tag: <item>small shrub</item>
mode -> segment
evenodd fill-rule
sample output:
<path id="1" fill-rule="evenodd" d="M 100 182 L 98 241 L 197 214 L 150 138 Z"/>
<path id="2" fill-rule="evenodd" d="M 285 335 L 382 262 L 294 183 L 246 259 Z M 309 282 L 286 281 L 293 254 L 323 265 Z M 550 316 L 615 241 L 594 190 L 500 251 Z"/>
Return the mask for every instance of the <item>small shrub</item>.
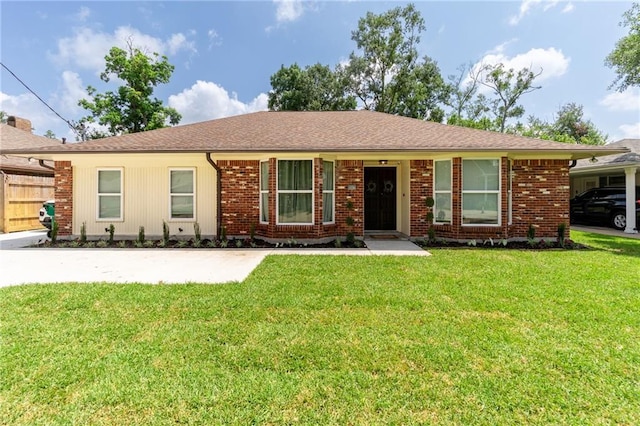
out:
<path id="1" fill-rule="evenodd" d="M 117 245 L 120 248 L 126 248 L 127 244 L 126 241 L 119 241 Z"/>
<path id="2" fill-rule="evenodd" d="M 170 236 L 170 229 L 168 224 L 163 220 L 163 227 L 162 225 L 163 233 L 163 238 L 162 243 L 163 241 L 164 246 L 168 245 Z"/>
<path id="3" fill-rule="evenodd" d="M 186 240 L 179 240 L 176 245 L 179 248 L 185 248 L 189 246 L 189 242 Z"/>
<path id="4" fill-rule="evenodd" d="M 237 239 L 239 240 L 236 240 L 235 244 L 237 248 L 242 248 L 243 246 L 243 241 L 241 239 Z"/>
<path id="5" fill-rule="evenodd" d="M 197 248 L 203 247 L 202 246 L 202 240 L 196 239 L 195 238 L 192 244 L 192 247 Z"/>
<path id="6" fill-rule="evenodd" d="M 226 233 L 226 228 L 223 224 L 221 227 L 220 235 L 220 240 L 225 241 L 227 240 Z"/>
<path id="7" fill-rule="evenodd" d="M 194 222 L 193 228 L 194 226 L 194 231 L 195 241 L 200 242 L 201 240 L 201 230 L 198 222 Z"/>
<path id="8" fill-rule="evenodd" d="M 250 225 L 250 232 L 249 230 L 250 240 L 254 242 L 256 230 L 257 226 L 255 222 Z"/>
<path id="9" fill-rule="evenodd" d="M 87 242 L 86 229 L 86 222 L 83 222 L 80 229 L 80 243 L 82 243 L 83 244 Z"/>
<path id="10" fill-rule="evenodd" d="M 78 240 L 73 240 L 75 241 L 70 241 L 67 246 L 71 248 L 79 248 L 81 244 L 80 243 Z"/>
<path id="11" fill-rule="evenodd" d="M 342 246 L 342 242 L 340 238 L 337 238 L 334 243 L 334 246 L 337 248 L 341 248 Z"/>
<path id="12" fill-rule="evenodd" d="M 346 236 L 346 242 L 351 245 L 353 245 L 355 241 L 355 236 L 353 232 L 348 232 Z"/>
<path id="13" fill-rule="evenodd" d="M 558 245 L 562 248 L 564 248 L 565 244 L 565 242 L 566 224 L 563 222 L 558 225 L 557 232 L 557 239 Z"/>
<path id="14" fill-rule="evenodd" d="M 108 247 L 108 245 L 107 241 L 103 240 L 99 240 L 96 244 L 96 247 L 100 248 L 104 248 Z"/>
<path id="15" fill-rule="evenodd" d="M 297 243 L 296 239 L 292 236 L 287 241 L 287 245 L 290 247 L 294 247 L 292 246 L 297 245 Z"/>
<path id="16" fill-rule="evenodd" d="M 355 221 L 353 217 L 349 216 L 345 219 L 346 226 L 353 227 L 355 225 Z"/>
<path id="17" fill-rule="evenodd" d="M 110 224 L 108 229 L 109 235 L 108 244 L 111 245 L 112 245 L 114 241 L 114 237 L 115 227 L 113 224 Z"/>
<path id="18" fill-rule="evenodd" d="M 215 240 L 211 240 L 207 243 L 207 247 L 210 248 L 216 248 L 217 246 L 217 244 Z"/>
<path id="19" fill-rule="evenodd" d="M 143 245 L 146 248 L 151 248 L 155 246 L 155 245 L 154 241 L 148 240 L 144 242 Z"/>
<path id="20" fill-rule="evenodd" d="M 469 240 L 467 243 L 468 246 L 475 247 L 477 246 L 477 242 L 474 238 L 473 240 Z"/>
<path id="21" fill-rule="evenodd" d="M 347 200 L 347 202 L 345 204 L 346 209 L 349 210 L 353 210 L 354 208 L 353 202 L 351 200 Z"/>
<path id="22" fill-rule="evenodd" d="M 536 233 L 535 228 L 532 223 L 531 225 L 530 223 L 528 230 L 527 231 L 527 239 L 529 240 L 533 240 L 535 239 L 535 235 Z"/>
<path id="23" fill-rule="evenodd" d="M 364 242 L 362 240 L 358 240 L 356 239 L 353 243 L 355 248 L 362 248 L 364 246 Z"/>
<path id="24" fill-rule="evenodd" d="M 57 238 L 59 229 L 59 225 L 57 221 L 53 220 L 52 222 L 52 226 L 50 234 L 51 236 L 51 243 L 54 244 L 57 242 Z"/>
<path id="25" fill-rule="evenodd" d="M 145 231 L 144 226 L 140 226 L 139 229 L 137 242 L 141 244 L 140 245 L 144 244 L 145 240 Z"/>
<path id="26" fill-rule="evenodd" d="M 219 244 L 221 248 L 226 248 L 228 245 L 228 240 L 224 239 L 225 240 L 220 240 L 220 243 Z"/>
<path id="27" fill-rule="evenodd" d="M 430 226 L 428 230 L 428 240 L 431 241 L 435 241 L 436 238 L 435 233 L 435 228 L 432 226 Z"/>
<path id="28" fill-rule="evenodd" d="M 94 248 L 96 247 L 96 243 L 93 241 L 89 241 L 84 243 L 84 247 L 89 248 Z"/>

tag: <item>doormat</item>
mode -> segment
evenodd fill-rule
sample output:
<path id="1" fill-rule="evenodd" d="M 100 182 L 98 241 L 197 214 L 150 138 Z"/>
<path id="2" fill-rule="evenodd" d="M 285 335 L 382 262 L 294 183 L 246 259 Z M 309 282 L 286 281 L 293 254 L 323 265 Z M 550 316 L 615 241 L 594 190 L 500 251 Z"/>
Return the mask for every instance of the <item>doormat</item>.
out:
<path id="1" fill-rule="evenodd" d="M 383 234 L 379 235 L 371 235 L 370 237 L 373 239 L 381 239 L 388 240 L 397 239 L 399 238 L 395 235 L 391 234 Z"/>

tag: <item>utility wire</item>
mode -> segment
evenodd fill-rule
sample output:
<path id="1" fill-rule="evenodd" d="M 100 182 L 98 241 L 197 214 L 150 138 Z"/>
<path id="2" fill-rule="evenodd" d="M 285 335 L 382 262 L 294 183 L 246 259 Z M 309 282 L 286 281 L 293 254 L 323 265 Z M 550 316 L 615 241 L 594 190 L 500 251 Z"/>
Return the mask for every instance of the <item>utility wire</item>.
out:
<path id="1" fill-rule="evenodd" d="M 40 101 L 48 108 L 57 116 L 61 119 L 77 134 L 79 134 L 78 130 L 75 125 L 74 125 L 69 121 L 63 117 L 56 111 L 50 106 L 39 96 L 26 84 L 13 72 L 7 67 L 4 63 L 0 62 L 0 65 L 5 69 Z"/>

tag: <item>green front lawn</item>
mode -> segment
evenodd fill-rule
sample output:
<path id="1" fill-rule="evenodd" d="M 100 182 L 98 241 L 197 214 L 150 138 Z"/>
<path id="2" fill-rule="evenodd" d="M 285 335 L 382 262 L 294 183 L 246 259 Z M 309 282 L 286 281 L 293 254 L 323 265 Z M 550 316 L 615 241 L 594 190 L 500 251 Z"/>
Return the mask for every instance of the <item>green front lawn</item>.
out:
<path id="1" fill-rule="evenodd" d="M 398 424 L 640 424 L 640 241 L 573 232 L 572 238 L 596 248 L 586 251 L 432 250 L 432 257 L 269 256 L 244 283 L 224 285 L 34 285 L 0 289 L 0 424 Z"/>

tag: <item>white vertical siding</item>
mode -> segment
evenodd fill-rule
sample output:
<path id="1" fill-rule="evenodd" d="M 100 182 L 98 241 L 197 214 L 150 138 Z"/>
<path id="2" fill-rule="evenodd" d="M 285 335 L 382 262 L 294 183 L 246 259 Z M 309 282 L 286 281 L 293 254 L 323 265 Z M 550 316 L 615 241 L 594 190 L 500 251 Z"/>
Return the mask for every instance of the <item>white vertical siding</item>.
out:
<path id="1" fill-rule="evenodd" d="M 145 227 L 145 234 L 149 237 L 157 237 L 162 235 L 162 221 L 169 223 L 171 235 L 193 236 L 193 223 L 198 221 L 203 236 L 215 235 L 216 229 L 216 172 L 206 159 L 204 154 L 182 154 L 80 155 L 72 159 L 74 177 L 73 182 L 74 203 L 73 210 L 73 234 L 79 235 L 82 222 L 86 223 L 87 236 L 107 236 L 106 228 L 113 222 L 116 236 L 137 236 L 140 225 Z M 196 220 L 170 220 L 169 203 L 169 170 L 176 167 L 194 167 L 196 175 Z M 103 167 L 121 167 L 123 172 L 123 221 L 97 220 L 97 169 Z M 178 232 L 181 227 L 184 232 Z"/>

